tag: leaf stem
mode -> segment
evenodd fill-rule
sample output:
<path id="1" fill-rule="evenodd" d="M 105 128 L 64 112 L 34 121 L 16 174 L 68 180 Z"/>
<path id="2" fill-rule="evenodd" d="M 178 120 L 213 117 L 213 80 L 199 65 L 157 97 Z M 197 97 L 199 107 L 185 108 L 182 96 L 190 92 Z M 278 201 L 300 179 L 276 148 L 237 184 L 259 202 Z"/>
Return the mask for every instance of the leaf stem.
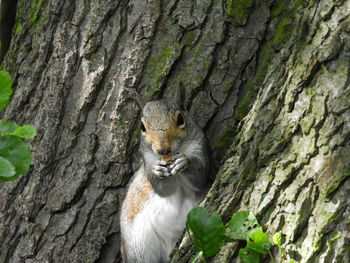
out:
<path id="1" fill-rule="evenodd" d="M 191 263 L 196 263 L 203 255 L 203 251 L 200 251 Z"/>

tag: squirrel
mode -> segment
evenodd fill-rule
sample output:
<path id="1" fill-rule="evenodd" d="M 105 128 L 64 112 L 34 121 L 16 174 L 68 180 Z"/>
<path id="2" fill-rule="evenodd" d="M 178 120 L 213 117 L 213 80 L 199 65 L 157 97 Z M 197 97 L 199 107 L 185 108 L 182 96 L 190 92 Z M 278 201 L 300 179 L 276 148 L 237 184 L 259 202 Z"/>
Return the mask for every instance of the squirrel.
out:
<path id="1" fill-rule="evenodd" d="M 142 106 L 140 151 L 143 158 L 143 163 L 140 169 L 135 173 L 122 206 L 120 221 L 121 231 L 121 250 L 123 262 L 130 263 L 162 263 L 170 261 L 170 254 L 185 227 L 187 213 L 199 204 L 204 197 L 209 183 L 209 161 L 207 143 L 204 133 L 190 116 L 185 106 L 185 89 L 181 83 L 177 91 L 176 100 L 165 99 L 150 101 Z"/>

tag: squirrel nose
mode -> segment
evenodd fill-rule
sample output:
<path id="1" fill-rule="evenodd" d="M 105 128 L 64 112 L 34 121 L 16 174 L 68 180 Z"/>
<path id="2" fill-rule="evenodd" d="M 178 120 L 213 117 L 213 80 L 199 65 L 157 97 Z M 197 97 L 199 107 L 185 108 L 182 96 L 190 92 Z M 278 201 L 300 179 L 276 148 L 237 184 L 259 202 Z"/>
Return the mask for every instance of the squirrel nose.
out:
<path id="1" fill-rule="evenodd" d="M 171 144 L 166 141 L 163 141 L 161 140 L 153 144 L 153 146 L 152 146 L 154 151 L 158 153 L 163 155 L 164 154 L 169 154 L 171 151 Z"/>

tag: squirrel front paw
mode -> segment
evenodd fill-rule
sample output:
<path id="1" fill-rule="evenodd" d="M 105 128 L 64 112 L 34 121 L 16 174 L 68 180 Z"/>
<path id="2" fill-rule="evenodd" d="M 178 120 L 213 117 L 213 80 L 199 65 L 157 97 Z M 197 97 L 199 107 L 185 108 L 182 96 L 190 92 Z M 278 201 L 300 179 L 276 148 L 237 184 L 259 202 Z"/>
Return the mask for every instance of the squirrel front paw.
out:
<path id="1" fill-rule="evenodd" d="M 167 166 L 167 162 L 165 161 L 158 160 L 153 164 L 152 169 L 152 171 L 155 175 L 161 179 L 163 179 L 167 178 L 172 175 L 171 174 L 168 169 Z"/>
<path id="2" fill-rule="evenodd" d="M 179 172 L 181 172 L 188 168 L 189 164 L 187 157 L 182 153 L 181 153 L 174 155 L 172 158 L 172 163 L 169 167 L 171 175 L 175 175 Z"/>

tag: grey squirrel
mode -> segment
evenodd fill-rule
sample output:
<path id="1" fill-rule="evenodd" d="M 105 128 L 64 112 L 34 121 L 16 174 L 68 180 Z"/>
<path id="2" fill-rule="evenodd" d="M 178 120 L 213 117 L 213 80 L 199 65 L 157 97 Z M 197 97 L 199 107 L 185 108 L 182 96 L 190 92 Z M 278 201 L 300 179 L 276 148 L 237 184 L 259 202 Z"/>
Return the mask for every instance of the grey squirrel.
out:
<path id="1" fill-rule="evenodd" d="M 209 160 L 206 139 L 202 131 L 190 116 L 184 104 L 186 95 L 184 87 L 180 86 L 177 91 L 177 100 L 162 99 L 148 102 L 142 107 L 141 128 L 142 135 L 140 149 L 143 159 L 143 163 L 141 167 L 134 175 L 123 204 L 120 219 L 122 240 L 121 251 L 124 263 L 161 263 L 170 261 L 169 256 L 177 241 L 184 230 L 187 213 L 199 204 L 205 195 L 209 179 Z"/>

